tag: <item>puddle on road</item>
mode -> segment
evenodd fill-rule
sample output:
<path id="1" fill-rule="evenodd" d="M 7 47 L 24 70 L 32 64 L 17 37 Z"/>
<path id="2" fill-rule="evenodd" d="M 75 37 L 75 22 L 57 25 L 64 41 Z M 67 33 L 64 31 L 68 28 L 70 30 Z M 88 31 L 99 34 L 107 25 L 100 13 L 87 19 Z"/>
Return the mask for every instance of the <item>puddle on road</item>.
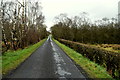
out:
<path id="1" fill-rule="evenodd" d="M 66 76 L 70 75 L 72 74 L 68 72 L 63 69 L 61 63 L 64 63 L 65 64 L 64 60 L 57 54 L 59 53 L 54 52 L 54 58 L 56 62 L 57 68 L 57 69 L 56 73 L 60 75 L 61 77 L 65 77 L 63 76 L 68 75 Z"/>
<path id="2" fill-rule="evenodd" d="M 64 70 L 63 71 L 61 67 L 58 67 L 58 71 L 57 71 L 60 76 L 69 75 L 71 75 L 71 73 L 67 72 Z"/>
<path id="3" fill-rule="evenodd" d="M 56 52 L 56 48 L 54 46 L 52 42 L 51 41 L 52 48 L 54 52 L 54 57 L 57 67 L 57 71 L 56 72 L 59 76 L 60 77 L 70 76 L 72 74 L 64 70 L 65 69 L 61 66 L 63 66 L 66 64 L 63 59 L 60 55 L 61 54 Z M 64 65 L 60 64 L 63 63 Z"/>

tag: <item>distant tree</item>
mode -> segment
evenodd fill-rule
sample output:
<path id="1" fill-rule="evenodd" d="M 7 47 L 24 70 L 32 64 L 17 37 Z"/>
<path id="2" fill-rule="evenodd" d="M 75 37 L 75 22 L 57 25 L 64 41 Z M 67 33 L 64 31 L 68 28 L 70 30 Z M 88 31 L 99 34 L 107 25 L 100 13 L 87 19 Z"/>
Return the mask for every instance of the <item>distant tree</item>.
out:
<path id="1" fill-rule="evenodd" d="M 67 17 L 67 15 L 65 14 L 60 14 L 59 16 L 55 17 L 55 25 L 53 25 L 51 29 L 53 36 L 54 37 L 57 39 L 61 38 L 64 39 L 76 41 L 84 43 L 98 43 L 100 44 L 105 43 L 114 44 L 112 43 L 120 44 L 120 28 L 118 24 L 117 25 L 117 20 L 116 18 L 112 18 L 110 19 L 106 17 L 105 17 L 100 20 L 95 21 L 93 25 L 91 22 L 91 21 L 88 16 L 88 13 L 84 12 L 81 12 L 79 16 L 75 16 L 71 18 Z"/>

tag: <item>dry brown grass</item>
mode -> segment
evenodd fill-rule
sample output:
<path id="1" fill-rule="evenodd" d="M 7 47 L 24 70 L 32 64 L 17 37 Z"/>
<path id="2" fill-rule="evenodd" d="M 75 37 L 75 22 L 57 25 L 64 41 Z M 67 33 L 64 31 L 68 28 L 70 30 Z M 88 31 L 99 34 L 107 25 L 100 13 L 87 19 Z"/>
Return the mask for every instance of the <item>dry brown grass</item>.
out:
<path id="1" fill-rule="evenodd" d="M 97 45 L 92 45 L 92 46 L 100 48 L 106 50 L 115 52 L 120 53 L 120 44 L 95 44 Z"/>

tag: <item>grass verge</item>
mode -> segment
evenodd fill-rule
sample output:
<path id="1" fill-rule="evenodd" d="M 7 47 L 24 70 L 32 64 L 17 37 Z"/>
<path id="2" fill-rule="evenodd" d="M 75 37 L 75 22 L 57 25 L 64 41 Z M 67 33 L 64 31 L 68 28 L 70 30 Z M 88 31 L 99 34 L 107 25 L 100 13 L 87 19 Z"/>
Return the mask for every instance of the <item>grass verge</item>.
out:
<path id="1" fill-rule="evenodd" d="M 34 51 L 44 43 L 46 39 L 44 39 L 39 42 L 24 49 L 23 50 L 11 51 L 4 53 L 5 54 L 1 56 L 2 58 L 2 75 L 4 75 L 8 74 L 11 70 L 16 69 L 18 65 L 19 65 L 27 59 Z"/>
<path id="2" fill-rule="evenodd" d="M 68 56 L 73 60 L 77 63 L 76 64 L 81 66 L 88 74 L 90 78 L 111 78 L 112 80 L 112 78 L 107 72 L 105 68 L 95 63 L 84 57 L 79 53 L 68 47 L 63 44 L 62 44 L 56 40 L 54 39 L 53 39 L 63 50 L 64 51 L 65 51 Z"/>

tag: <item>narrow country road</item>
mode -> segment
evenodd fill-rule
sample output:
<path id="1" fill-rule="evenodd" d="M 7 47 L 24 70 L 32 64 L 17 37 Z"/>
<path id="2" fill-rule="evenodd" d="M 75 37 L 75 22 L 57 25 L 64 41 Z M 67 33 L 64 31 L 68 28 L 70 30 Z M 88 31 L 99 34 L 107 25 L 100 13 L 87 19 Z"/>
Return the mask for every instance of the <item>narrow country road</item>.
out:
<path id="1" fill-rule="evenodd" d="M 65 78 L 63 79 L 72 78 L 85 78 L 79 70 L 71 60 L 61 49 L 61 48 L 58 47 L 54 41 L 52 41 L 50 35 L 43 45 L 36 50 L 25 62 L 21 65 L 11 74 L 6 77 L 9 78 L 59 78 L 57 79 Z"/>

